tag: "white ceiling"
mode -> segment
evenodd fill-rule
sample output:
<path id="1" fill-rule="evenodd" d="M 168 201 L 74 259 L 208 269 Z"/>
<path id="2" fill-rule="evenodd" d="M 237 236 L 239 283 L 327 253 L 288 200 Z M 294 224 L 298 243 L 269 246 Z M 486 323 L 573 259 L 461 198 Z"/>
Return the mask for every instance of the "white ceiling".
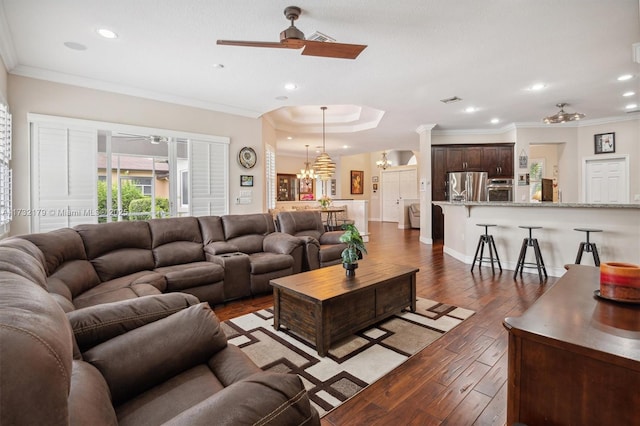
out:
<path id="1" fill-rule="evenodd" d="M 516 123 L 541 123 L 542 117 L 557 112 L 556 102 L 568 102 L 567 111 L 583 112 L 590 121 L 625 116 L 627 103 L 640 102 L 639 95 L 624 99 L 621 93 L 631 90 L 640 93 L 640 65 L 632 60 L 632 44 L 640 41 L 640 24 L 637 0 L 405 0 L 397 3 L 386 0 L 274 0 L 268 1 L 226 0 L 0 0 L 0 52 L 11 73 L 141 96 L 257 118 L 284 107 L 297 108 L 268 115 L 277 127 L 278 153 L 304 155 L 304 144 L 321 145 L 321 105 L 327 105 L 327 151 L 334 156 L 386 149 L 418 149 L 417 127 L 424 124 L 436 124 L 435 131 L 466 130 L 491 131 Z M 356 60 L 308 57 L 295 50 L 218 46 L 216 39 L 275 41 L 288 25 L 282 10 L 293 3 L 304 11 L 295 25 L 308 36 L 318 30 L 341 42 L 369 45 Z M 95 33 L 97 27 L 108 27 L 120 35 L 116 40 L 105 40 Z M 84 52 L 64 47 L 65 41 L 86 45 Z M 526 89 L 538 81 L 547 84 L 545 89 L 536 93 Z M 446 105 L 439 100 L 456 95 L 463 101 Z M 636 77 L 626 82 L 616 81 L 619 74 L 631 73 Z M 294 92 L 283 89 L 288 81 L 298 85 Z M 463 112 L 468 105 L 479 109 L 474 114 Z M 501 119 L 499 124 L 489 124 L 494 117 Z M 225 64 L 220 70 L 213 64 Z"/>

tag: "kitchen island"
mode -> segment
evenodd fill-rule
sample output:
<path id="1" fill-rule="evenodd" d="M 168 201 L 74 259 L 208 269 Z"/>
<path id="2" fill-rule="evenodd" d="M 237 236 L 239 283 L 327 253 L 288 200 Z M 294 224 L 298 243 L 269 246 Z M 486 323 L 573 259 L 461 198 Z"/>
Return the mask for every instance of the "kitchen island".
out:
<path id="1" fill-rule="evenodd" d="M 489 229 L 494 237 L 503 269 L 514 270 L 523 240 L 527 235 L 527 230 L 518 227 L 522 225 L 540 226 L 544 228 L 534 230 L 533 237 L 538 239 L 548 274 L 552 276 L 561 276 L 565 273 L 564 265 L 574 263 L 580 242 L 585 241 L 586 236 L 584 232 L 574 231 L 574 228 L 593 228 L 600 229 L 604 232 L 590 234 L 590 241 L 596 243 L 601 262 L 616 261 L 640 264 L 640 204 L 597 204 L 563 203 L 469 202 L 452 202 L 434 201 L 433 204 L 440 206 L 444 214 L 444 252 L 467 264 L 472 264 L 479 237 L 485 229 L 476 225 L 482 223 L 492 223 L 498 226 Z M 594 265 L 593 258 L 590 253 L 585 253 L 581 264 Z M 527 262 L 534 262 L 533 250 L 529 249 L 527 253 Z"/>

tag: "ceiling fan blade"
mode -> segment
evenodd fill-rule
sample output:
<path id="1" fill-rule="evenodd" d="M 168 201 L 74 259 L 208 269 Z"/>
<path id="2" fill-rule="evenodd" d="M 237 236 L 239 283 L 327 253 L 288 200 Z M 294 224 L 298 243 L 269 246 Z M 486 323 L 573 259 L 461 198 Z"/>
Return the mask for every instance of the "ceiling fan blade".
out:
<path id="1" fill-rule="evenodd" d="M 343 43 L 306 40 L 303 42 L 305 47 L 301 54 L 303 55 L 350 59 L 355 59 L 368 45 L 347 44 Z"/>
<path id="2" fill-rule="evenodd" d="M 285 40 L 282 42 L 271 42 L 249 41 L 225 40 L 217 40 L 217 44 L 220 45 L 241 46 L 252 47 L 281 48 L 287 48 L 298 49 L 302 47 L 304 42 L 300 40 Z"/>

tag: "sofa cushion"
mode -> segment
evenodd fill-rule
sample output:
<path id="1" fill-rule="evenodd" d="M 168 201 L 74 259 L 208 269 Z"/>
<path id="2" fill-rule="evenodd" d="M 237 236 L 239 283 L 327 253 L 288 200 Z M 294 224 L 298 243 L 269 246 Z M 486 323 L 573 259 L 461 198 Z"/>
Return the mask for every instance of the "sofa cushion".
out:
<path id="1" fill-rule="evenodd" d="M 197 218 L 193 217 L 183 217 L 179 218 L 155 219 L 147 221 L 151 232 L 153 253 L 155 262 L 155 268 L 159 267 L 201 261 L 205 260 L 201 235 L 200 228 Z"/>
<path id="2" fill-rule="evenodd" d="M 41 233 L 22 235 L 19 237 L 30 241 L 38 247 L 44 255 L 46 262 L 46 269 L 48 274 L 51 274 L 57 270 L 59 266 L 68 261 L 75 260 L 86 260 L 87 258 L 82 240 L 79 234 L 71 228 L 64 228 L 45 233 Z"/>
<path id="3" fill-rule="evenodd" d="M 104 376 L 111 390 L 113 401 L 116 406 L 164 382 L 186 370 L 206 361 L 217 352 L 226 346 L 226 338 L 215 315 L 207 304 L 202 303 L 185 309 L 170 316 L 118 336 L 83 353 L 83 358 L 94 365 Z M 138 350 L 132 351 L 132 346 Z"/>
<path id="4" fill-rule="evenodd" d="M 87 256 L 96 269 L 101 281 L 106 281 L 140 271 L 153 269 L 155 265 L 151 248 L 151 236 L 148 223 L 140 220 L 135 222 L 117 222 L 101 224 L 79 225 L 74 228 L 82 238 Z"/>
<path id="5" fill-rule="evenodd" d="M 68 400 L 70 424 L 77 425 L 117 425 L 117 419 L 115 411 L 111 402 L 111 398 L 109 389 L 104 379 L 98 370 L 90 364 L 80 360 L 74 360 L 71 381 L 71 388 Z"/>
<path id="6" fill-rule="evenodd" d="M 92 264 L 87 260 L 71 260 L 63 263 L 55 272 L 50 275 L 48 282 L 54 279 L 58 280 L 68 288 L 72 298 L 77 296 L 99 284 L 100 280 Z M 57 285 L 48 290 L 65 296 L 64 289 Z"/>
<path id="7" fill-rule="evenodd" d="M 144 424 L 153 425 L 158 425 L 162 424 L 221 390 L 223 386 L 207 366 L 202 364 L 181 373 L 116 407 L 119 426 L 127 425 L 136 426 Z M 211 418 L 209 424 L 215 424 L 215 419 Z"/>
<path id="8" fill-rule="evenodd" d="M 98 304 L 116 302 L 120 300 L 125 300 L 153 294 L 160 294 L 166 290 L 166 280 L 164 276 L 158 273 L 151 271 L 141 271 L 136 273 L 104 282 L 92 288 L 73 299 L 73 303 L 77 309 Z"/>
<path id="9" fill-rule="evenodd" d="M 293 257 L 289 255 L 264 252 L 250 254 L 251 274 L 254 275 L 262 274 L 285 269 L 292 268 L 294 263 Z"/>
<path id="10" fill-rule="evenodd" d="M 218 216 L 203 216 L 197 218 L 199 223 L 202 237 L 203 244 L 206 245 L 218 241 L 224 241 L 225 239 L 224 231 L 222 225 L 222 219 Z"/>
<path id="11" fill-rule="evenodd" d="M 142 297 L 132 300 L 115 303 L 98 305 L 74 311 L 66 315 L 72 327 L 79 350 L 84 352 L 96 345 L 132 330 L 171 315 L 193 305 L 200 303 L 196 297 L 182 293 L 172 293 L 146 297 Z"/>
<path id="12" fill-rule="evenodd" d="M 318 239 L 325 231 L 320 212 L 318 211 L 305 211 L 287 212 L 286 211 L 278 213 L 278 220 L 281 232 L 296 236 L 309 236 Z"/>
<path id="13" fill-rule="evenodd" d="M 271 216 L 267 213 L 259 214 L 233 215 L 222 216 L 222 222 L 225 238 L 227 242 L 236 246 L 240 252 L 250 254 L 263 251 L 263 241 L 265 236 L 271 233 L 275 232 L 275 226 Z"/>
<path id="14" fill-rule="evenodd" d="M 168 291 L 178 291 L 204 285 L 213 284 L 224 280 L 224 270 L 220 265 L 213 263 L 204 261 L 185 264 L 162 267 L 155 270 L 166 277 Z"/>
<path id="15" fill-rule="evenodd" d="M 335 263 L 341 263 L 341 255 L 342 251 L 347 247 L 343 244 L 338 244 L 336 245 L 321 245 L 320 248 L 319 254 L 321 266 L 328 266 L 329 262 L 340 261 Z"/>

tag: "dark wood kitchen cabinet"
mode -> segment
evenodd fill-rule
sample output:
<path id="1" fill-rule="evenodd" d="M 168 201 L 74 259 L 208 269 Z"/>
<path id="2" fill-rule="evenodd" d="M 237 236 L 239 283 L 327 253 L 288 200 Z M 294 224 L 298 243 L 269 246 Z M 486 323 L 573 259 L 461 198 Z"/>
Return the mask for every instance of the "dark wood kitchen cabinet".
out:
<path id="1" fill-rule="evenodd" d="M 446 171 L 482 171 L 483 164 L 483 148 L 478 146 L 451 146 L 446 148 Z"/>
<path id="2" fill-rule="evenodd" d="M 488 172 L 488 178 L 513 178 L 514 176 L 513 168 L 514 156 L 514 150 L 513 145 L 509 144 L 510 145 L 504 145 L 488 146 L 483 148 L 483 170 Z"/>
<path id="3" fill-rule="evenodd" d="M 432 201 L 447 201 L 447 173 L 465 171 L 487 171 L 489 178 L 514 178 L 514 143 L 503 144 L 453 145 L 438 145 L 432 146 L 432 159 L 431 163 L 432 177 Z M 440 207 L 433 205 L 432 210 L 432 237 L 438 241 L 444 238 L 444 216 Z"/>

